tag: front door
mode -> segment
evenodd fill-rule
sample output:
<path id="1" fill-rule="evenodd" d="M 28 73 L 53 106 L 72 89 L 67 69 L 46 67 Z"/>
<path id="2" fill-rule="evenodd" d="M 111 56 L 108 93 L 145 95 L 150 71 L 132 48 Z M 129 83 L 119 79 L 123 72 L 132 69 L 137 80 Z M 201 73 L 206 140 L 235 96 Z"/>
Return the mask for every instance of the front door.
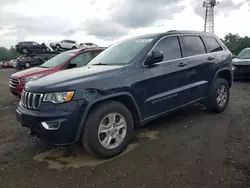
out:
<path id="1" fill-rule="evenodd" d="M 179 40 L 177 36 L 168 36 L 161 39 L 158 43 L 153 50 L 158 50 L 163 52 L 164 58 L 163 62 L 158 63 L 153 67 L 144 68 L 144 82 L 146 106 L 146 117 L 149 118 L 173 109 L 178 107 L 189 102 L 188 99 L 190 94 L 188 86 L 190 84 L 187 70 L 188 64 L 187 59 L 183 59 Z"/>

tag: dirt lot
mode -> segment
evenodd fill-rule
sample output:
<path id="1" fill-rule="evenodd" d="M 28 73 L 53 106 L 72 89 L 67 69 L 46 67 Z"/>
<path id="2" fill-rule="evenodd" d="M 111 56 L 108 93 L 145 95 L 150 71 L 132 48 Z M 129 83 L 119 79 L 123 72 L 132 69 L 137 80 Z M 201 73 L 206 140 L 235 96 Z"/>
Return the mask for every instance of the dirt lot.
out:
<path id="1" fill-rule="evenodd" d="M 224 113 L 216 115 L 194 107 L 190 107 L 151 123 L 137 132 L 137 136 L 124 154 L 114 159 L 107 161 L 98 160 L 90 156 L 76 145 L 72 150 L 64 148 L 55 148 L 46 145 L 38 139 L 27 134 L 27 129 L 23 128 L 16 122 L 14 113 L 18 100 L 9 94 L 8 87 L 8 79 L 13 69 L 0 70 L 0 187 L 5 188 L 14 187 L 23 188 L 40 187 L 38 188 L 89 187 L 108 188 L 119 187 L 152 188 L 156 187 L 167 188 L 176 187 L 181 188 L 188 187 L 209 188 L 220 187 L 245 188 L 250 187 L 250 136 L 249 132 L 250 118 L 250 91 L 249 82 L 235 82 L 232 91 L 230 105 Z"/>

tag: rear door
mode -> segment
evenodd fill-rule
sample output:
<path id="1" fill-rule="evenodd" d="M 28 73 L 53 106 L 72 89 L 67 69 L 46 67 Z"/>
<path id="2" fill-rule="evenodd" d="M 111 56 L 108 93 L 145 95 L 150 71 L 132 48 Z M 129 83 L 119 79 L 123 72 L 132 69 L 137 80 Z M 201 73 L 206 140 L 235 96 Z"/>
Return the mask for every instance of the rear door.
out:
<path id="1" fill-rule="evenodd" d="M 60 44 L 62 48 L 68 48 L 67 45 L 68 45 L 66 40 L 61 41 L 61 44 Z"/>
<path id="2" fill-rule="evenodd" d="M 188 103 L 188 95 L 190 95 L 189 90 L 186 88 L 189 83 L 187 76 L 186 68 L 187 64 L 187 59 L 183 59 L 180 45 L 179 40 L 177 36 L 166 36 L 160 40 L 153 50 L 162 51 L 165 59 L 161 62 L 156 64 L 156 66 L 144 68 L 144 78 L 143 83 L 140 83 L 145 90 L 146 106 L 146 114 L 147 118 L 149 118 L 180 106 L 184 104 Z"/>
<path id="3" fill-rule="evenodd" d="M 209 92 L 209 83 L 211 83 L 213 78 L 213 73 L 214 75 L 216 57 L 214 53 L 207 53 L 205 45 L 201 37 L 197 35 L 182 35 L 181 40 L 183 45 L 185 56 L 188 60 L 189 73 L 190 85 L 190 92 L 193 94 L 188 97 L 190 97 L 189 101 L 194 101 L 202 98 L 207 96 Z"/>

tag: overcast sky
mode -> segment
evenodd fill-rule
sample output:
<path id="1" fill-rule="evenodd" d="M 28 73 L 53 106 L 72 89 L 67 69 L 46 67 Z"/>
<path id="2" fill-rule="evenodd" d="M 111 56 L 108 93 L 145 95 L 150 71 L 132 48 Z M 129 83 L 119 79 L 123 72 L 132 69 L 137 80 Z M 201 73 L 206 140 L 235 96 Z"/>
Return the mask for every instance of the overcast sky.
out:
<path id="1" fill-rule="evenodd" d="M 0 0 L 0 46 L 10 47 L 11 45 L 15 45 L 18 41 L 29 40 L 48 43 L 54 41 L 65 39 L 72 39 L 78 42 L 93 42 L 103 46 L 107 46 L 118 40 L 129 37 L 149 33 L 162 32 L 175 29 L 196 30 L 202 31 L 204 27 L 204 18 L 205 10 L 202 6 L 202 0 Z M 237 33 L 243 36 L 250 36 L 250 26 L 249 22 L 250 14 L 250 0 L 221 0 L 219 5 L 216 7 L 215 18 L 215 33 L 220 37 L 224 37 L 228 32 Z"/>

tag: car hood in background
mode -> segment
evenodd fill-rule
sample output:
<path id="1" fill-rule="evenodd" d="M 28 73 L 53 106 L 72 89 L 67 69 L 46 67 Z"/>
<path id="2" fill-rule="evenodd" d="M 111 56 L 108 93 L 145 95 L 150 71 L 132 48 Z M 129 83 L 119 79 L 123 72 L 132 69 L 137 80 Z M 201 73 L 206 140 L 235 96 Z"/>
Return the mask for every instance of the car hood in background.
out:
<path id="1" fill-rule="evenodd" d="M 237 66 L 238 65 L 250 65 L 250 59 L 242 59 L 234 58 L 233 61 L 233 65 Z"/>
<path id="2" fill-rule="evenodd" d="M 49 68 L 36 67 L 32 67 L 34 68 L 31 68 L 17 72 L 13 74 L 12 73 L 12 77 L 18 78 L 26 76 L 31 76 L 37 74 L 43 73 L 45 71 L 49 69 Z"/>

